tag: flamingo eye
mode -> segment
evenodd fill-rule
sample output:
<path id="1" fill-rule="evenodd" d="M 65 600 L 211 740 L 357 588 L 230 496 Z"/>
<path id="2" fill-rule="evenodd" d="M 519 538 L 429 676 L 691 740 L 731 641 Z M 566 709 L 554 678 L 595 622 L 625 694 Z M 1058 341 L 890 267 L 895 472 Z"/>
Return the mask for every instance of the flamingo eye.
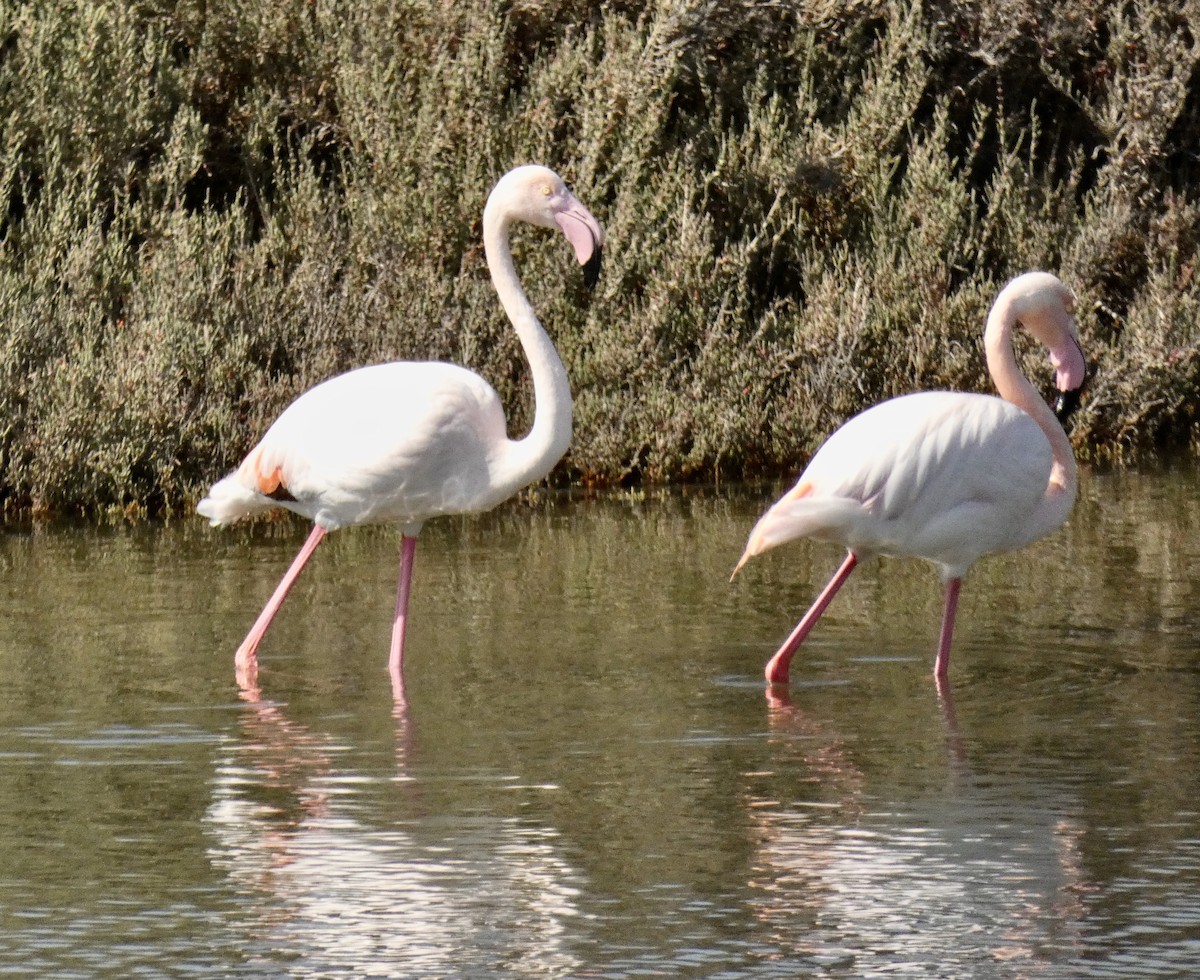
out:
<path id="1" fill-rule="evenodd" d="M 550 196 L 552 193 L 552 188 L 548 185 L 543 185 L 541 189 L 543 196 Z"/>

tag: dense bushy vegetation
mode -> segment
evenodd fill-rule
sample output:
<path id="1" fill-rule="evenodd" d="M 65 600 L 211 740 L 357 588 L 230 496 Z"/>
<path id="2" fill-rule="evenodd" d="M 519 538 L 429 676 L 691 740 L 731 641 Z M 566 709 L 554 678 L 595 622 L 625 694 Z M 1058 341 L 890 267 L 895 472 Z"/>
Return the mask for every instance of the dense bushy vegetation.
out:
<path id="1" fill-rule="evenodd" d="M 524 280 L 567 363 L 577 400 L 575 443 L 555 478 L 604 483 L 791 473 L 845 416 L 885 396 L 930 387 L 989 389 L 978 340 L 989 301 L 1009 276 L 1034 266 L 1055 271 L 1075 288 L 1094 376 L 1073 433 L 1082 454 L 1118 460 L 1200 445 L 1195 396 L 1200 387 L 1200 158 L 1200 0 L 926 0 L 671 0 L 593 4 L 562 0 L 443 4 L 440 0 L 0 0 L 0 495 L 7 510 L 177 510 L 235 462 L 289 399 L 318 380 L 347 367 L 401 357 L 453 359 L 479 370 L 504 396 L 515 434 L 531 417 L 525 366 L 491 291 L 479 241 L 481 206 L 493 180 L 515 163 L 539 161 L 557 168 L 606 226 L 610 240 L 600 290 L 585 295 L 566 248 L 524 231 L 516 245 Z M 1045 378 L 1039 351 L 1027 363 Z"/>

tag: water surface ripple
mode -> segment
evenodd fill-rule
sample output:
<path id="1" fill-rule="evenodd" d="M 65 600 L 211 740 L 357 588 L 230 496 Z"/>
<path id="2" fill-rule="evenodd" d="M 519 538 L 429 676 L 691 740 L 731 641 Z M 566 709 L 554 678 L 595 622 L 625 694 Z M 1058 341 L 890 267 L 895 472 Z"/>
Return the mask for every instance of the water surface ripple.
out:
<path id="1" fill-rule="evenodd" d="M 1078 507 L 1065 530 L 1021 553 L 981 561 L 964 587 L 949 690 L 939 694 L 929 675 L 941 604 L 935 572 L 914 562 L 876 562 L 861 566 L 793 662 L 790 689 L 766 692 L 762 665 L 841 558 L 834 548 L 802 544 L 763 557 L 727 582 L 746 535 L 770 494 L 743 489 L 512 505 L 484 518 L 430 523 L 418 547 L 405 690 L 394 692 L 384 671 L 399 538 L 387 529 L 342 531 L 323 544 L 265 642 L 257 685 L 238 689 L 231 654 L 306 532 L 293 522 L 216 533 L 196 521 L 136 529 L 13 528 L 0 539 L 0 975 L 38 976 L 739 977 L 1144 977 L 1189 975 L 1200 956 L 1200 616 L 1193 576 L 1200 550 L 1200 496 L 1194 472 L 1085 475 Z"/>

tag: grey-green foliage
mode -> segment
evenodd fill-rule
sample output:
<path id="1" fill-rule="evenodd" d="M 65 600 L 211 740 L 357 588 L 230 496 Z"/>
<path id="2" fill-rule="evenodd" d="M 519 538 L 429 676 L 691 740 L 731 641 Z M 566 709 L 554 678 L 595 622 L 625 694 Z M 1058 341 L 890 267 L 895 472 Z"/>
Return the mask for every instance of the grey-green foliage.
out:
<path id="1" fill-rule="evenodd" d="M 532 417 L 525 364 L 493 296 L 480 245 L 481 206 L 493 181 L 513 164 L 538 160 L 558 169 L 606 226 L 609 242 L 601 288 L 586 296 L 564 247 L 523 229 L 514 244 L 524 281 L 567 362 L 577 400 L 574 446 L 554 478 L 602 483 L 792 472 L 846 416 L 886 396 L 933 386 L 988 390 L 978 339 L 988 304 L 1007 277 L 1034 266 L 1057 271 L 1079 294 L 1080 323 L 1095 372 L 1073 434 L 1082 453 L 1121 459 L 1197 443 L 1199 210 L 1194 187 L 1200 130 L 1200 0 L 969 3 L 964 0 L 668 0 L 640 3 L 266 0 L 0 0 L 0 496 L 7 509 L 168 511 L 184 506 L 242 455 L 291 397 L 337 370 L 391 358 L 447 358 L 479 370 L 503 395 L 514 434 Z M 1038 351 L 1022 350 L 1028 371 L 1043 372 Z"/>

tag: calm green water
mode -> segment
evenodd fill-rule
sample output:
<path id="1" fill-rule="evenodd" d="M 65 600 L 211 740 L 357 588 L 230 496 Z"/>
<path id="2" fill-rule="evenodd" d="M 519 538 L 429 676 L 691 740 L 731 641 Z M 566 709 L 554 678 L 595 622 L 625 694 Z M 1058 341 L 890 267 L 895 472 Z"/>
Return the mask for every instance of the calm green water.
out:
<path id="1" fill-rule="evenodd" d="M 10 530 L 0 540 L 0 974 L 37 976 L 756 977 L 903 975 L 973 977 L 1179 976 L 1200 963 L 1200 492 L 1194 473 L 1088 476 L 1069 528 L 1021 554 L 984 560 L 966 581 L 952 666 L 952 699 L 940 701 L 930 675 L 941 600 L 934 570 L 915 562 L 879 562 L 860 567 L 794 662 L 788 698 L 767 697 L 761 667 L 842 557 L 834 548 L 798 545 L 755 560 L 732 585 L 726 581 L 767 495 L 701 493 L 646 500 L 564 501 L 427 526 L 418 549 L 406 689 L 395 701 L 385 669 L 399 537 L 387 530 L 341 531 L 324 542 L 264 644 L 257 689 L 238 690 L 231 655 L 307 531 L 301 524 L 214 532 L 198 521 L 129 530 Z"/>

